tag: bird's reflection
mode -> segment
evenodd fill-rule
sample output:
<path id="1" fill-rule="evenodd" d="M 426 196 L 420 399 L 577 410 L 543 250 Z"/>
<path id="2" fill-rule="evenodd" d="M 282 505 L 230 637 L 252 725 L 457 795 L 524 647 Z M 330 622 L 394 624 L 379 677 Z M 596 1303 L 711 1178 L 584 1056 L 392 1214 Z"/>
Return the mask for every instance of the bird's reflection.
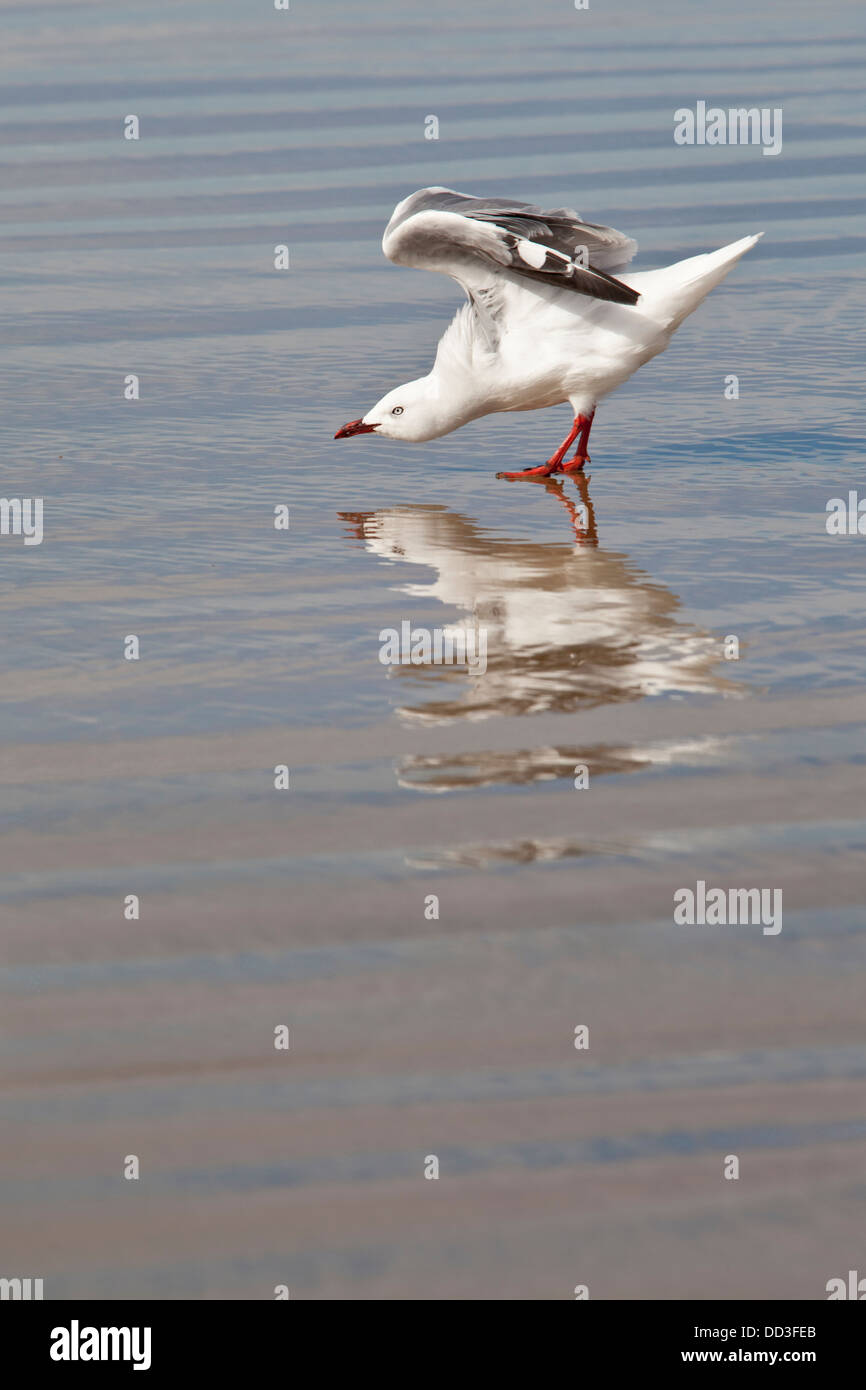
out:
<path id="1" fill-rule="evenodd" d="M 587 479 L 578 475 L 569 480 L 575 491 L 552 479 L 543 486 L 569 523 L 570 540 L 544 542 L 510 539 L 488 533 L 469 518 L 442 506 L 402 505 L 366 513 L 340 513 L 351 529 L 379 559 L 433 570 L 432 582 L 400 585 L 400 592 L 416 598 L 435 598 L 467 615 L 449 626 L 486 630 L 487 660 L 485 671 L 440 665 L 392 666 L 391 675 L 406 683 L 407 697 L 398 710 L 404 718 L 431 724 L 541 713 L 564 713 L 661 694 L 717 692 L 734 688 L 718 673 L 722 655 L 719 639 L 677 619 L 679 600 L 663 585 L 653 582 L 622 553 L 601 548 Z M 676 749 L 590 748 L 571 746 L 409 757 L 400 764 L 401 783 L 434 792 L 495 783 L 523 783 L 571 775 L 576 763 L 591 759 L 595 773 L 634 770 L 652 762 L 675 760 Z"/>

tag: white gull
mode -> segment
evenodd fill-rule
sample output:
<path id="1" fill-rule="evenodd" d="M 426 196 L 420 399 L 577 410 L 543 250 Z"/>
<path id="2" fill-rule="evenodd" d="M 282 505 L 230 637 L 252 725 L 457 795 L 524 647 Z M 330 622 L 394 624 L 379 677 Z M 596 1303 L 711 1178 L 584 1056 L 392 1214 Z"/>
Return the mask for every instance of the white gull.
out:
<path id="1" fill-rule="evenodd" d="M 383 237 L 383 251 L 395 263 L 447 273 L 461 285 L 468 297 L 440 341 L 432 371 L 390 391 L 361 418 L 342 426 L 335 438 L 371 433 L 409 442 L 432 440 L 489 413 L 532 410 L 569 402 L 575 421 L 566 439 L 543 465 L 497 477 L 540 480 L 554 473 L 580 470 L 588 459 L 587 446 L 596 404 L 667 346 L 674 331 L 763 234 L 746 237 L 712 253 L 695 256 L 657 270 L 622 274 L 638 247 L 632 239 L 611 228 L 585 222 L 571 209 L 546 210 L 507 199 L 477 198 L 442 187 L 429 187 L 411 195 L 397 205 Z M 566 454 L 576 442 L 576 454 L 566 462 Z"/>

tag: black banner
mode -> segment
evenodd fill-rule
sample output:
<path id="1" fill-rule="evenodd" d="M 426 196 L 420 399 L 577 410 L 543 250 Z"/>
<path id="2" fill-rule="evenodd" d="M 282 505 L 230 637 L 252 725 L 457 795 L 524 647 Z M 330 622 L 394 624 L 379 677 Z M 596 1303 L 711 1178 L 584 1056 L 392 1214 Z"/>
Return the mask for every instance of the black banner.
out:
<path id="1" fill-rule="evenodd" d="M 189 1302 L 61 1302 L 0 1305 L 0 1319 L 7 1358 L 13 1358 L 23 1370 L 63 1376 L 82 1371 L 89 1375 L 100 1369 L 159 1377 L 186 1371 L 224 1377 L 234 1372 L 286 1371 L 297 1363 L 298 1337 L 317 1333 L 320 1317 L 309 1304 Z M 583 1302 L 571 1308 L 568 1319 L 553 1325 L 575 1341 L 571 1349 L 583 1366 L 616 1373 L 623 1370 L 667 1371 L 675 1367 L 726 1366 L 807 1366 L 826 1374 L 856 1360 L 865 1327 L 859 1311 L 829 1303 Z M 348 1305 L 338 1313 L 342 1336 L 351 1336 L 357 1314 Z M 424 1335 L 424 1369 L 428 1374 L 437 1361 L 429 1336 Z M 453 1350 L 442 1349 L 443 1373 L 453 1362 Z M 356 1324 L 364 1346 L 370 1323 Z M 329 1336 L 325 1355 L 331 1360 L 335 1343 Z M 437 1313 L 435 1327 L 441 1336 L 443 1314 Z M 481 1350 L 477 1328 L 469 1336 Z M 485 1362 L 490 1354 L 490 1342 L 483 1342 Z M 404 1365 L 404 1373 L 414 1378 L 416 1371 Z M 327 1314 L 331 1333 L 335 1313 Z"/>

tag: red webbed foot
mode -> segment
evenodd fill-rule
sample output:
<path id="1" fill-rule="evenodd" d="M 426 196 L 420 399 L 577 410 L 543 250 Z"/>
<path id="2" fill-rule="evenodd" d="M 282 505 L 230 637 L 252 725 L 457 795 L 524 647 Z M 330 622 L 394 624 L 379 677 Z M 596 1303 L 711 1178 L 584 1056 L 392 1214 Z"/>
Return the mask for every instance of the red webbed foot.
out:
<path id="1" fill-rule="evenodd" d="M 543 465 L 521 471 L 511 472 L 500 471 L 495 475 L 497 479 L 503 479 L 511 481 L 525 480 L 534 481 L 543 481 L 559 470 L 560 464 L 549 461 Z"/>
<path id="2" fill-rule="evenodd" d="M 573 473 L 581 471 L 586 463 L 591 461 L 589 455 L 576 454 L 572 459 L 562 466 L 562 472 L 567 473 Z"/>

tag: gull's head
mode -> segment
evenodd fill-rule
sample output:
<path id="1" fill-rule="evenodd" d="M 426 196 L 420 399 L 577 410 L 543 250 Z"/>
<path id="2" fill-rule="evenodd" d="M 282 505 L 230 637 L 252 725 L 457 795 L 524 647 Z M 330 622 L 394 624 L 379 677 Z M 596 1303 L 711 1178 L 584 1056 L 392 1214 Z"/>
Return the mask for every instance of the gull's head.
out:
<path id="1" fill-rule="evenodd" d="M 439 392 L 429 376 L 396 388 L 389 392 L 360 419 L 347 423 L 334 435 L 336 439 L 367 433 L 373 433 L 392 439 L 410 442 L 421 442 L 435 438 L 457 427 L 463 419 L 450 419 Z"/>

